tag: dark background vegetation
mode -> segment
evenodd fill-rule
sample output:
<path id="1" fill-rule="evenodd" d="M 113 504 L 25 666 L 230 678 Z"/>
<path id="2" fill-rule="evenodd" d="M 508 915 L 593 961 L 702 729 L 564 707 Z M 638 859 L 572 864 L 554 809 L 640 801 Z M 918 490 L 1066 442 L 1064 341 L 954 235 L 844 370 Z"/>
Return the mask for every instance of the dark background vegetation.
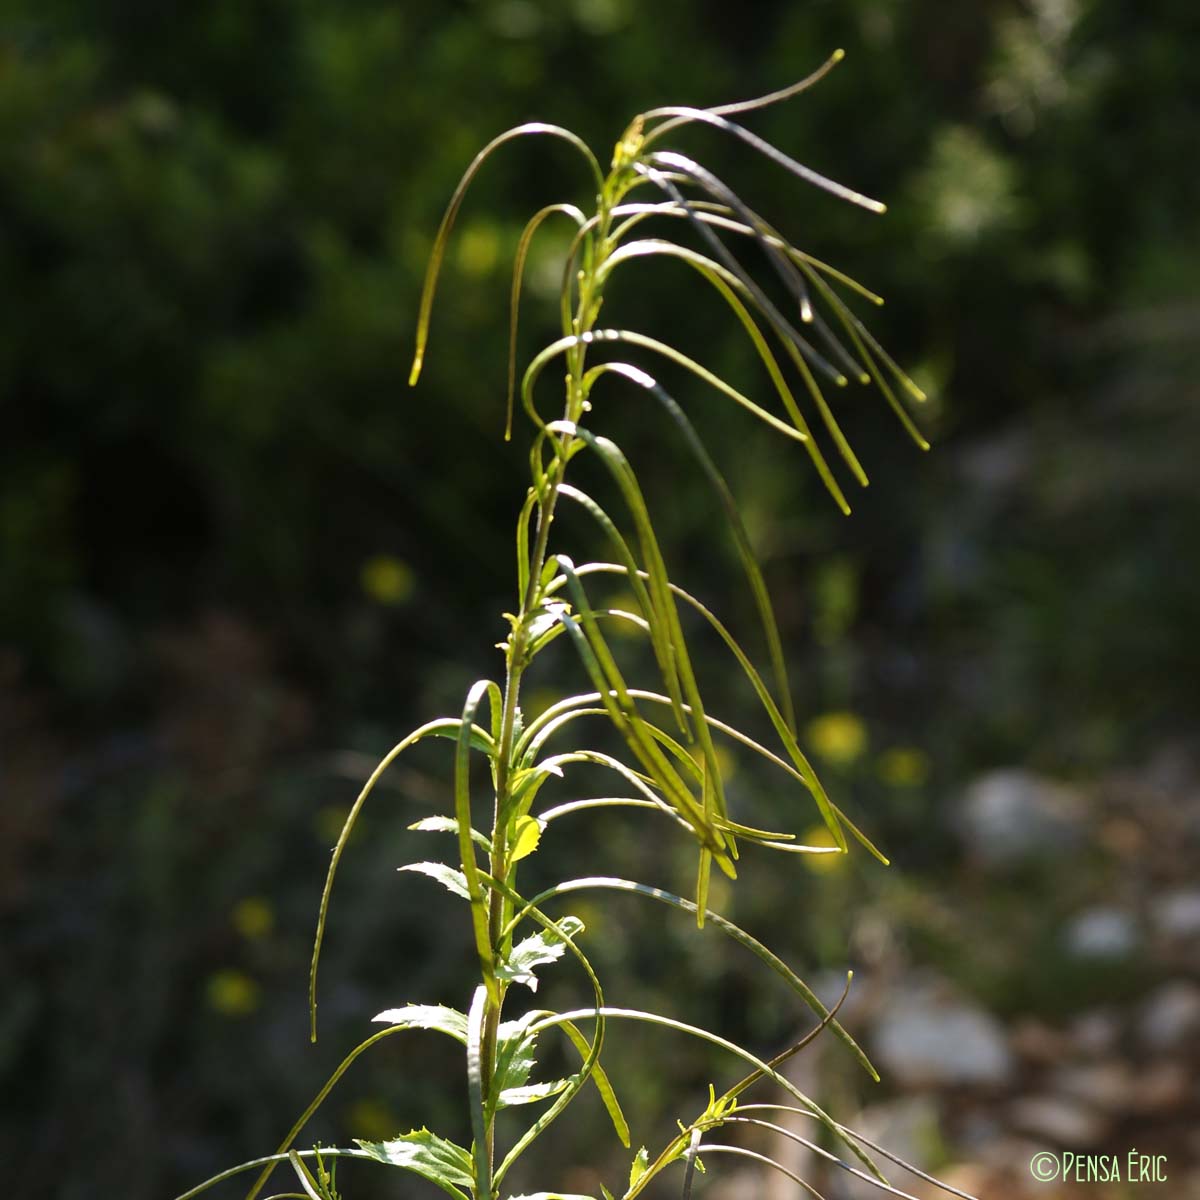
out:
<path id="1" fill-rule="evenodd" d="M 812 731 L 833 788 L 897 862 L 890 875 L 865 860 L 820 876 L 783 859 L 755 865 L 736 909 L 804 971 L 842 967 L 863 953 L 862 912 L 886 919 L 909 964 L 929 964 L 1000 1017 L 1062 1022 L 1083 1005 L 1140 995 L 1156 978 L 1139 953 L 1092 970 L 1046 948 L 1069 907 L 1115 893 L 1168 848 L 1194 867 L 1189 836 L 1116 842 L 983 881 L 952 819 L 965 786 L 982 771 L 1014 766 L 1072 783 L 1091 804 L 1106 780 L 1159 778 L 1194 794 L 1200 574 L 1196 569 L 1200 227 L 1200 10 L 1189 0 L 764 3 L 234 0 L 175 5 L 129 0 L 7 0 L 0 8 L 0 967 L 0 1155 L 14 1196 L 162 1198 L 273 1144 L 378 1009 L 410 1000 L 459 1002 L 469 955 L 462 914 L 393 867 L 428 852 L 403 826 L 446 805 L 446 754 L 422 748 L 379 795 L 335 893 L 317 1047 L 305 1039 L 304 976 L 321 875 L 341 817 L 376 758 L 415 723 L 458 708 L 470 680 L 499 670 L 500 611 L 513 605 L 512 523 L 523 492 L 524 431 L 502 443 L 507 281 L 515 237 L 535 207 L 589 194 L 577 162 L 550 142 L 513 146 L 480 175 L 452 244 L 421 388 L 405 387 L 421 273 L 442 206 L 466 162 L 493 133 L 533 117 L 576 128 L 605 158 L 633 112 L 661 103 L 717 104 L 788 84 L 844 45 L 849 60 L 815 91 L 750 122 L 788 152 L 890 204 L 883 219 L 839 205 L 710 132 L 680 138 L 798 241 L 889 297 L 871 327 L 932 394 L 921 420 L 936 448 L 923 457 L 865 388 L 836 398 L 873 483 L 842 520 L 812 477 L 805 459 L 681 379 L 674 381 L 740 495 L 776 591 L 803 721 L 834 714 Z M 581 905 L 613 998 L 715 1023 L 767 1051 L 803 1023 L 787 995 L 759 987 L 742 959 L 658 913 Z M 655 413 L 615 395 L 603 420 L 643 474 L 680 580 L 743 624 L 751 616 L 705 489 Z M 342 1141 L 422 1124 L 461 1133 L 458 1060 L 417 1036 L 354 1069 L 308 1137 Z M 634 267 L 609 300 L 613 319 L 676 343 L 748 389 L 760 383 L 740 332 L 670 264 Z M 613 1075 L 647 1139 L 669 1129 L 688 1091 L 729 1066 L 633 1033 Z M 687 858 L 611 819 L 583 846 L 546 839 L 567 866 L 686 888 Z M 581 1163 L 621 1175 L 598 1108 L 544 1149 L 552 1187 L 591 1186 Z M 533 260 L 522 348 L 553 332 L 554 233 Z M 743 763 L 746 802 L 775 821 L 813 818 Z M 363 1170 L 345 1180 L 348 1195 L 407 1194 L 414 1181 Z M 667 1056 L 648 1082 L 634 1068 L 652 1049 Z"/>

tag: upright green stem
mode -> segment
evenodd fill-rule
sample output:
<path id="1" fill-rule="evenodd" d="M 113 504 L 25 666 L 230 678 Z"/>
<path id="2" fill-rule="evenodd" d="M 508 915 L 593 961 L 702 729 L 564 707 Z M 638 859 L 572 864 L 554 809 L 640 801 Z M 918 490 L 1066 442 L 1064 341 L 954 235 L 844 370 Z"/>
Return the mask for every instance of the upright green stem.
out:
<path id="1" fill-rule="evenodd" d="M 528 620 L 541 601 L 541 577 L 548 553 L 549 536 L 559 492 L 565 473 L 565 458 L 558 453 L 549 467 L 539 500 L 537 526 L 529 564 L 528 581 L 506 653 L 506 677 L 494 783 L 495 798 L 489 873 L 502 884 L 513 885 L 513 870 L 508 860 L 511 784 L 517 764 L 513 760 L 521 682 L 529 661 Z M 578 304 L 571 327 L 563 333 L 579 336 L 589 332 L 594 322 L 600 286 L 597 277 L 606 255 L 614 188 L 611 177 L 598 198 L 597 225 L 585 244 L 580 276 Z M 493 1090 L 498 1048 L 498 1032 L 506 985 L 501 981 L 498 1001 L 486 1003 L 481 1040 L 483 1096 L 488 1098 Z M 564 416 L 567 421 L 577 422 L 585 411 L 584 373 L 587 345 L 581 342 L 569 349 Z M 508 902 L 499 889 L 492 889 L 489 900 L 488 925 L 492 948 L 498 960 L 502 954 L 501 942 L 508 915 Z M 485 1124 L 487 1179 L 478 1181 L 478 1200 L 492 1200 L 491 1177 L 494 1166 L 494 1116 Z M 568 439 L 565 434 L 558 442 L 561 449 Z"/>

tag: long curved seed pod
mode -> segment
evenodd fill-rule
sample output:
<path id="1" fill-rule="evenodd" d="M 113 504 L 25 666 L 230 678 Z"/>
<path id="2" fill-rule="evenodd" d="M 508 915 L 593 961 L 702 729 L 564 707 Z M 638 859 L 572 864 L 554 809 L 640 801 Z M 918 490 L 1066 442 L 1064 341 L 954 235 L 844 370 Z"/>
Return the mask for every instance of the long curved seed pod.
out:
<path id="1" fill-rule="evenodd" d="M 603 190 L 604 178 L 594 154 L 582 139 L 571 131 L 555 125 L 538 122 L 530 122 L 512 128 L 497 136 L 478 153 L 458 183 L 441 221 L 428 262 L 419 310 L 414 356 L 409 379 L 410 386 L 415 386 L 422 370 L 434 297 L 447 242 L 462 201 L 476 173 L 491 154 L 502 145 L 519 137 L 533 135 L 549 135 L 565 140 L 579 151 L 588 163 L 599 191 Z"/>
<path id="2" fill-rule="evenodd" d="M 830 1019 L 830 1012 L 807 984 L 772 951 L 732 921 L 710 910 L 705 914 L 706 920 L 754 954 L 785 981 L 820 1020 Z M 694 914 L 695 904 L 671 892 L 634 881 L 613 877 L 596 876 L 566 881 L 545 890 L 525 903 L 531 907 L 544 905 L 548 899 L 582 890 L 612 890 L 637 894 Z M 831 1028 L 873 1080 L 879 1082 L 879 1076 L 864 1052 L 850 1034 L 835 1020 L 831 1020 Z M 511 933 L 524 918 L 524 910 L 516 910 L 506 932 Z"/>
<path id="3" fill-rule="evenodd" d="M 317 975 L 331 890 L 342 855 L 363 806 L 380 778 L 400 754 L 426 736 L 452 737 L 457 741 L 463 724 L 459 719 L 442 718 L 423 725 L 403 739 L 382 759 L 364 785 L 347 816 L 334 848 L 322 892 L 309 976 L 310 1041 L 317 1041 L 316 1020 L 316 995 Z M 468 743 L 490 755 L 495 751 L 494 741 L 486 732 L 471 724 Z"/>
<path id="4" fill-rule="evenodd" d="M 608 371 L 621 375 L 650 393 L 660 404 L 682 432 L 686 443 L 722 504 L 742 566 L 751 589 L 768 646 L 769 655 L 779 694 L 779 702 L 786 723 L 794 735 L 796 726 L 782 644 L 773 608 L 759 562 L 731 491 L 692 424 L 672 396 L 655 381 L 641 372 L 631 372 L 622 364 L 606 364 Z"/>
<path id="5" fill-rule="evenodd" d="M 649 111 L 647 117 L 667 117 L 672 119 L 664 121 L 645 134 L 644 145 L 648 146 L 668 132 L 686 123 L 695 122 L 705 123 L 731 134 L 758 151 L 796 177 L 847 202 L 877 214 L 886 213 L 886 205 L 821 174 L 792 158 L 762 138 L 727 118 L 718 111 L 681 106 L 667 106 Z"/>
<path id="6" fill-rule="evenodd" d="M 840 1141 L 870 1170 L 882 1179 L 871 1159 L 817 1103 L 807 1096 L 789 1080 L 745 1048 L 706 1029 L 654 1013 L 632 1009 L 605 1007 L 601 1011 L 606 1018 L 630 1019 L 668 1028 L 710 1043 L 749 1063 L 806 1106 L 811 1114 L 835 1137 Z M 594 1017 L 594 1010 L 580 1009 L 545 1018 L 530 1029 L 549 1028 L 565 1019 L 574 1020 Z M 635 1194 L 632 1190 L 627 1196 Z"/>
<path id="7" fill-rule="evenodd" d="M 820 356 L 782 315 L 774 304 L 741 266 L 721 240 L 712 231 L 706 223 L 696 217 L 695 227 L 725 265 L 741 279 L 772 326 L 800 372 L 829 432 L 847 464 L 863 487 L 868 483 L 866 475 L 844 436 L 810 370 L 808 358 L 818 361 L 836 382 L 845 383 L 845 377 Z M 667 192 L 674 200 L 686 209 L 689 203 L 676 186 L 651 167 L 645 167 L 647 178 Z"/>
<path id="8" fill-rule="evenodd" d="M 586 220 L 583 213 L 576 205 L 557 203 L 546 206 L 537 212 L 527 223 L 521 235 L 515 255 L 510 298 L 510 324 L 506 416 L 504 440 L 511 441 L 513 406 L 515 390 L 517 337 L 521 290 L 526 259 L 533 238 L 542 223 L 551 215 L 562 214 L 569 216 L 580 226 L 584 226 Z"/>

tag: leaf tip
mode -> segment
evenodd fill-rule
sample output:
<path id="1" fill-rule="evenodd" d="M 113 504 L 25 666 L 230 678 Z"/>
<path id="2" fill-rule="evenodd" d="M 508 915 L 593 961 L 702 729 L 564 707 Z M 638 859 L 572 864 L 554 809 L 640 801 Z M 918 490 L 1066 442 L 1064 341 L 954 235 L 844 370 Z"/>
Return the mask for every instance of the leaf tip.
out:
<path id="1" fill-rule="evenodd" d="M 409 387 L 415 387 L 419 379 L 422 370 L 423 362 L 423 356 L 419 351 L 414 357 L 408 380 Z"/>

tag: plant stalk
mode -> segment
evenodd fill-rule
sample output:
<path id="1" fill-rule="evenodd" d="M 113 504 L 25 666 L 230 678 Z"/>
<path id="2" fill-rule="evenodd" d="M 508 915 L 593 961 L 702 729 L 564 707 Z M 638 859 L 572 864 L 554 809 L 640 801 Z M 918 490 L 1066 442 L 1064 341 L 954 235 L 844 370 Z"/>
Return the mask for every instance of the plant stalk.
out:
<path id="1" fill-rule="evenodd" d="M 511 782 L 518 764 L 513 761 L 521 683 L 528 660 L 528 621 L 541 599 L 541 576 L 548 552 L 549 536 L 559 492 L 565 473 L 565 459 L 560 453 L 548 468 L 544 495 L 539 497 L 537 526 L 530 558 L 528 579 L 506 655 L 506 678 L 494 783 L 495 800 L 489 873 L 501 883 L 513 887 L 515 871 L 508 858 Z M 585 246 L 576 314 L 567 335 L 588 333 L 594 321 L 601 284 L 598 278 L 610 227 L 610 188 L 607 184 L 598 197 L 597 227 Z M 486 1101 L 493 1091 L 498 1050 L 498 1034 L 506 985 L 500 982 L 498 1001 L 487 1000 L 481 1037 L 482 1089 Z M 585 411 L 584 372 L 587 345 L 581 341 L 567 352 L 568 366 L 564 418 L 576 423 Z M 489 899 L 488 928 L 494 954 L 502 958 L 502 934 L 507 921 L 509 903 L 499 889 L 492 888 Z M 478 1181 L 478 1200 L 492 1200 L 495 1120 L 494 1112 L 485 1124 L 487 1179 Z M 564 434 L 557 440 L 561 448 L 570 439 Z"/>

